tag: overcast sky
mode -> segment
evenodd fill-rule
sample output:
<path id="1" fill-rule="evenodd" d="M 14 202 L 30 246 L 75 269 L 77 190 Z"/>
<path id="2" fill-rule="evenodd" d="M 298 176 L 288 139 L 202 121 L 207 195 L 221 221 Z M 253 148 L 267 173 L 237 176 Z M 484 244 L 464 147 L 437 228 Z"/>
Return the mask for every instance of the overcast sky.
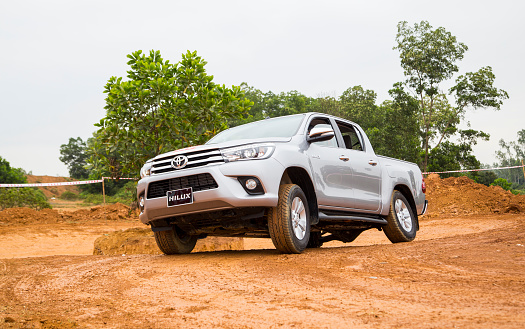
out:
<path id="1" fill-rule="evenodd" d="M 525 18 L 525 1 L 422 1 L 152 1 L 17 1 L 0 1 L 0 155 L 15 167 L 20 167 L 37 175 L 68 176 L 67 168 L 58 158 L 60 145 L 67 143 L 70 137 L 89 138 L 95 130 L 94 124 L 105 116 L 103 87 L 111 76 L 126 76 L 126 55 L 136 50 L 160 50 L 163 57 L 177 63 L 185 50 L 196 50 L 208 63 L 206 72 L 214 76 L 214 82 L 231 86 L 245 82 L 261 90 L 277 92 L 296 90 L 308 96 L 338 96 L 349 87 L 359 85 L 378 92 L 378 104 L 389 97 L 387 93 L 393 83 L 404 80 L 397 51 L 393 50 L 398 21 L 406 20 L 411 24 L 425 19 L 435 28 L 442 26 L 470 48 L 460 65 L 460 74 L 491 65 L 496 76 L 495 84 L 509 93 L 510 99 L 505 102 L 501 111 L 480 110 L 467 115 L 473 129 L 480 129 L 492 135 L 490 142 L 482 142 L 474 148 L 476 157 L 484 163 L 493 163 L 499 139 L 516 140 L 517 131 L 525 128 Z"/>

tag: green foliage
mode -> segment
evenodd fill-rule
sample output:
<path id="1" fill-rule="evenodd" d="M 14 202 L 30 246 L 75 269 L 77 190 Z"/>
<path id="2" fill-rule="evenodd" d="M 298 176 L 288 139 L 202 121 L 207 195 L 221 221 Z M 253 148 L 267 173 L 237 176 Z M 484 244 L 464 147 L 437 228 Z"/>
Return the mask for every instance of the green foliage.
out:
<path id="1" fill-rule="evenodd" d="M 25 175 L 25 171 L 20 168 L 12 168 L 9 162 L 0 156 L 0 183 L 5 184 L 22 184 L 27 182 Z"/>
<path id="2" fill-rule="evenodd" d="M 393 96 L 394 101 L 385 101 L 367 116 L 366 112 L 361 115 L 363 122 L 362 124 L 377 154 L 388 156 L 412 162 L 419 163 L 421 150 L 419 136 L 418 122 L 416 114 L 417 104 L 413 99 L 404 95 L 398 95 L 401 89 L 395 88 L 389 91 L 390 95 Z"/>
<path id="3" fill-rule="evenodd" d="M 480 163 L 472 153 L 472 149 L 471 145 L 466 143 L 456 144 L 447 141 L 442 143 L 441 147 L 433 149 L 430 155 L 428 166 L 428 171 L 451 171 L 465 169 L 475 169 L 480 167 Z M 456 174 L 444 174 L 443 178 L 451 176 L 460 176 Z"/>
<path id="4" fill-rule="evenodd" d="M 60 199 L 67 200 L 77 200 L 79 197 L 79 195 L 73 192 L 69 191 L 65 191 L 61 194 Z"/>
<path id="5" fill-rule="evenodd" d="M 253 104 L 245 98 L 243 90 L 235 85 L 230 88 L 213 83 L 213 76 L 207 74 L 205 68 L 206 62 L 195 52 L 188 52 L 182 55 L 182 60 L 176 64 L 172 64 L 162 58 L 159 51 L 150 51 L 149 55 L 145 55 L 139 50 L 129 55 L 127 81 L 116 77 L 111 77 L 105 87 L 106 99 L 106 116 L 96 125 L 100 128 L 94 135 L 92 143 L 88 143 L 90 155 L 89 162 L 96 176 L 109 172 L 113 178 L 125 175 L 137 176 L 141 167 L 146 160 L 167 151 L 204 143 L 212 136 L 227 128 L 227 119 L 246 117 L 249 107 Z"/>
<path id="6" fill-rule="evenodd" d="M 396 36 L 397 45 L 392 49 L 398 49 L 400 53 L 401 65 L 407 78 L 407 83 L 418 95 L 425 94 L 429 96 L 433 96 L 438 94 L 439 83 L 452 77 L 453 73 L 458 72 L 457 61 L 462 59 L 464 54 L 468 49 L 466 45 L 457 41 L 456 37 L 442 27 L 435 29 L 426 21 L 415 23 L 413 28 L 409 26 L 406 20 L 398 23 L 398 32 Z"/>
<path id="7" fill-rule="evenodd" d="M 111 195 L 106 195 L 106 203 L 110 204 L 115 203 L 122 203 L 128 205 L 136 201 L 136 188 L 137 182 L 132 181 L 128 181 L 119 188 L 115 188 L 115 193 Z M 104 201 L 102 192 L 98 193 L 82 192 L 80 196 L 83 200 L 83 204 L 94 205 L 103 204 Z"/>
<path id="8" fill-rule="evenodd" d="M 499 142 L 500 150 L 496 151 L 496 156 L 499 162 L 494 164 L 494 166 L 504 167 L 517 166 L 521 166 L 525 158 L 525 129 L 521 129 L 517 134 L 517 141 L 506 142 L 502 138 Z M 500 170 L 496 171 L 499 177 L 503 178 L 512 183 L 517 187 L 521 186 L 522 189 L 525 189 L 525 174 L 523 168 L 517 168 L 513 169 Z"/>
<path id="9" fill-rule="evenodd" d="M 350 87 L 338 98 L 329 96 L 316 98 L 311 98 L 294 91 L 277 94 L 270 91 L 266 93 L 242 83 L 242 86 L 248 99 L 254 103 L 249 112 L 249 116 L 242 119 L 229 121 L 232 126 L 263 119 L 267 117 L 273 117 L 313 111 L 325 113 L 341 117 L 357 123 L 365 130 L 373 145 L 376 153 L 415 162 L 419 161 L 420 145 L 418 134 L 418 123 L 414 112 L 417 108 L 417 102 L 410 98 L 398 97 L 395 102 L 389 101 L 385 102 L 380 106 L 376 105 L 377 94 L 372 90 L 365 89 L 361 86 Z"/>
<path id="10" fill-rule="evenodd" d="M 339 99 L 341 104 L 341 116 L 359 124 L 365 129 L 373 126 L 377 126 L 381 120 L 377 115 L 377 109 L 376 102 L 377 94 L 372 90 L 365 90 L 362 86 L 358 85 L 347 89 L 342 94 Z"/>
<path id="11" fill-rule="evenodd" d="M 35 188 L 23 187 L 25 188 L 0 188 L 0 210 L 3 210 L 7 208 L 20 207 L 27 207 L 32 208 L 36 210 L 40 210 L 46 208 L 51 208 L 51 205 L 47 201 L 47 199 L 43 193 L 43 192 Z"/>
<path id="12" fill-rule="evenodd" d="M 249 86 L 245 83 L 241 83 L 241 87 L 246 98 L 253 104 L 246 114 L 248 115 L 227 120 L 230 126 L 234 126 L 264 119 L 270 117 L 276 117 L 313 111 L 317 111 L 317 100 L 306 96 L 297 91 L 283 92 L 279 94 L 276 94 L 271 91 L 264 93 L 260 90 Z"/>
<path id="13" fill-rule="evenodd" d="M 87 164 L 86 159 L 87 161 L 88 156 L 86 152 L 86 143 L 79 137 L 77 138 L 70 138 L 68 144 L 62 144 L 60 147 L 60 152 L 61 156 L 59 158 L 62 162 L 68 166 L 70 177 L 78 179 L 85 179 L 89 177 L 89 171 L 85 167 Z"/>
<path id="14" fill-rule="evenodd" d="M 402 68 L 406 77 L 405 85 L 412 93 L 413 97 L 407 93 L 405 97 L 412 97 L 419 102 L 419 108 L 417 113 L 421 131 L 423 156 L 422 165 L 424 172 L 430 167 L 429 156 L 440 154 L 440 160 L 433 160 L 434 166 L 445 158 L 441 155 L 446 153 L 450 154 L 450 144 L 445 146 L 449 149 L 441 151 L 435 150 L 458 132 L 457 127 L 463 118 L 467 109 L 488 108 L 499 110 L 503 100 L 508 99 L 508 94 L 503 90 L 495 88 L 493 84 L 495 77 L 490 67 L 485 67 L 474 73 L 467 73 L 458 77 L 454 86 L 449 89 L 449 94 L 454 96 L 456 105 L 450 104 L 446 95 L 440 92 L 442 83 L 451 78 L 459 69 L 456 63 L 461 60 L 468 48 L 465 44 L 457 41 L 456 37 L 442 27 L 435 29 L 425 20 L 410 27 L 407 22 L 399 22 L 395 49 L 399 50 Z"/>
<path id="15" fill-rule="evenodd" d="M 502 178 L 498 178 L 491 184 L 489 185 L 494 186 L 499 186 L 503 188 L 503 189 L 508 191 L 511 189 L 512 183 L 508 182 L 506 179 Z"/>
<path id="16" fill-rule="evenodd" d="M 0 210 L 15 207 L 30 207 L 39 210 L 45 208 L 51 208 L 44 194 L 39 190 L 35 188 L 23 187 L 25 188 L 12 188 L 0 187 Z M 0 157 L 0 183 L 7 184 L 23 184 L 27 182 L 24 169 L 18 168 L 12 168 L 7 160 Z"/>
<path id="17" fill-rule="evenodd" d="M 125 184 L 129 182 L 128 180 L 106 179 L 104 181 L 104 191 L 107 196 L 112 196 L 116 194 Z M 89 184 L 79 185 L 81 192 L 87 194 L 103 194 L 102 182 L 97 184 Z"/>
<path id="18" fill-rule="evenodd" d="M 492 171 L 482 171 L 475 173 L 472 178 L 473 179 L 478 183 L 484 185 L 489 186 L 499 177 Z"/>
<path id="19" fill-rule="evenodd" d="M 135 181 L 128 181 L 123 187 L 119 189 L 117 193 L 114 196 L 123 200 L 122 203 L 129 204 L 137 200 L 137 182 Z"/>

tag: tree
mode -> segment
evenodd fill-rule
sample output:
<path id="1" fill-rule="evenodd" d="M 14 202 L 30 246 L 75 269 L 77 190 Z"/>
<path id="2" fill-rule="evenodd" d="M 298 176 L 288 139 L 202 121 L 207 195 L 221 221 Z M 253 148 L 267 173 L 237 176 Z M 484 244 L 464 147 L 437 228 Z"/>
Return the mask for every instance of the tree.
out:
<path id="1" fill-rule="evenodd" d="M 477 183 L 482 184 L 488 186 L 489 186 L 499 177 L 492 171 L 482 171 L 478 172 L 473 172 L 478 174 L 472 176 L 474 177 L 472 177 Z"/>
<path id="2" fill-rule="evenodd" d="M 418 162 L 419 158 L 419 146 L 418 123 L 414 112 L 417 107 L 417 103 L 411 98 L 404 98 L 400 95 L 394 98 L 394 101 L 385 101 L 380 106 L 376 105 L 377 94 L 372 90 L 365 89 L 359 85 L 347 89 L 340 97 L 340 107 L 339 116 L 358 123 L 365 131 L 373 146 L 376 153 L 409 161 Z M 395 96 L 400 91 L 397 89 L 391 89 L 390 94 Z"/>
<path id="3" fill-rule="evenodd" d="M 404 98 L 400 96 L 394 97 L 394 101 L 384 101 L 377 109 L 376 117 L 380 119 L 375 119 L 376 125 L 372 128 L 368 128 L 366 132 L 374 146 L 374 150 L 379 154 L 417 163 L 420 163 L 420 153 L 421 149 L 420 145 L 418 121 L 416 116 L 417 104 L 412 98 Z M 397 93 L 398 89 L 393 89 L 389 91 L 391 96 Z"/>
<path id="4" fill-rule="evenodd" d="M 377 126 L 377 116 L 374 115 L 377 110 L 376 102 L 377 94 L 372 90 L 365 89 L 359 85 L 346 89 L 339 98 L 341 105 L 341 116 L 347 119 L 357 123 L 365 129 L 370 127 Z"/>
<path id="5" fill-rule="evenodd" d="M 45 208 L 51 208 L 44 194 L 36 188 L 24 187 L 20 188 L 8 187 L 0 187 L 0 210 L 13 207 L 30 207 L 39 210 Z M 5 184 L 23 184 L 28 182 L 24 170 L 20 168 L 12 168 L 9 162 L 1 157 L 0 158 L 0 183 Z"/>
<path id="6" fill-rule="evenodd" d="M 27 182 L 24 170 L 20 168 L 12 168 L 9 162 L 0 156 L 0 183 L 5 184 L 22 184 Z"/>
<path id="7" fill-rule="evenodd" d="M 195 52 L 188 51 L 176 65 L 162 59 L 159 51 L 150 51 L 149 55 L 145 55 L 139 50 L 127 56 L 130 69 L 127 73 L 127 82 L 123 78 L 111 77 L 105 87 L 106 99 L 106 115 L 96 126 L 100 128 L 94 135 L 94 140 L 90 148 L 91 156 L 88 161 L 96 172 L 101 165 L 114 176 L 126 175 L 137 176 L 141 167 L 146 160 L 167 151 L 203 143 L 218 132 L 227 128 L 227 118 L 244 118 L 252 103 L 244 97 L 242 89 L 234 85 L 230 88 L 213 83 L 213 76 L 207 74 L 205 68 L 206 62 Z"/>
<path id="8" fill-rule="evenodd" d="M 503 188 L 503 189 L 508 191 L 511 189 L 512 183 L 508 182 L 506 179 L 502 178 L 498 178 L 491 184 L 489 185 L 494 186 L 499 186 Z"/>
<path id="9" fill-rule="evenodd" d="M 61 156 L 59 158 L 62 162 L 68 166 L 70 177 L 78 179 L 84 179 L 89 177 L 89 171 L 85 167 L 87 164 L 86 159 L 87 161 L 88 156 L 86 152 L 86 143 L 79 137 L 77 138 L 70 138 L 68 144 L 62 144 L 60 147 L 60 152 Z"/>
<path id="10" fill-rule="evenodd" d="M 496 151 L 496 156 L 500 162 L 493 165 L 504 167 L 511 166 L 517 166 L 522 165 L 522 163 L 525 159 L 525 129 L 521 129 L 517 134 L 517 141 L 506 142 L 504 139 L 499 140 L 500 150 Z M 497 173 L 499 177 L 503 178 L 516 185 L 523 185 L 525 182 L 525 176 L 522 169 L 516 168 L 517 169 L 498 170 Z"/>
<path id="11" fill-rule="evenodd" d="M 467 73 L 458 77 L 454 86 L 447 92 L 455 98 L 455 105 L 449 104 L 446 94 L 441 91 L 441 84 L 452 77 L 459 69 L 456 63 L 463 59 L 464 53 L 469 49 L 466 45 L 457 41 L 456 37 L 442 27 L 435 29 L 425 20 L 411 28 L 406 21 L 399 23 L 395 49 L 399 50 L 401 63 L 406 79 L 404 86 L 412 92 L 411 96 L 418 100 L 419 104 L 418 116 L 421 128 L 423 156 L 422 167 L 426 172 L 429 161 L 429 154 L 457 132 L 457 126 L 468 109 L 489 108 L 499 110 L 504 99 L 509 98 L 506 92 L 493 86 L 495 77 L 490 66 L 485 67 L 474 73 Z M 437 140 L 436 144 L 432 147 L 431 142 Z"/>

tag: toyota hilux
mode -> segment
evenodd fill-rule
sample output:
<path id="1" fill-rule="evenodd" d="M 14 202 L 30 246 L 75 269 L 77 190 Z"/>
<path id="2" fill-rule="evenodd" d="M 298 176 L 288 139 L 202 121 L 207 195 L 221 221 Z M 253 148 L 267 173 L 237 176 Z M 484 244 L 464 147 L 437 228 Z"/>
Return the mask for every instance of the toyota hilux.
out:
<path id="1" fill-rule="evenodd" d="M 158 246 L 166 254 L 179 254 L 192 252 L 197 240 L 209 236 L 271 238 L 275 248 L 284 253 L 302 253 L 307 247 L 316 248 L 329 241 L 353 242 L 363 231 L 374 228 L 383 231 L 392 243 L 413 241 L 419 228 L 419 217 L 425 213 L 427 206 L 425 181 L 417 164 L 377 155 L 363 130 L 358 124 L 334 116 L 318 113 L 304 113 L 295 115 L 262 120 L 231 128 L 216 135 L 204 145 L 175 150 L 149 159 L 141 169 L 141 178 L 137 186 L 141 222 L 151 226 Z"/>

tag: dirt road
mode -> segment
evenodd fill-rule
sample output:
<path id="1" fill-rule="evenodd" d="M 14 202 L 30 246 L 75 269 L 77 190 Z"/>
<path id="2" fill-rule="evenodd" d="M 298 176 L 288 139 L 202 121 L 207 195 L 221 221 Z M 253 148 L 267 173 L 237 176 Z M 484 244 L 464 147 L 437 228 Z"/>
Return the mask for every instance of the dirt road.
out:
<path id="1" fill-rule="evenodd" d="M 247 240 L 245 246 L 254 250 L 196 253 L 179 256 L 148 255 L 92 256 L 88 242 L 112 228 L 104 225 L 118 225 L 122 228 L 134 226 L 133 222 L 116 224 L 106 222 L 46 224 L 47 230 L 23 229 L 18 225 L 2 227 L 0 231 L 1 246 L 4 251 L 22 247 L 36 256 L 46 254 L 38 246 L 42 239 L 55 239 L 55 251 L 47 250 L 48 254 L 69 254 L 64 256 L 30 257 L 26 253 L 12 258 L 0 253 L 0 328 L 177 328 L 181 327 L 238 328 L 298 327 L 325 328 L 405 328 L 411 326 L 423 328 L 524 328 L 525 319 L 525 216 L 518 214 L 489 216 L 471 216 L 422 220 L 418 237 L 414 242 L 394 245 L 387 242 L 381 231 L 366 232 L 352 244 L 310 249 L 300 255 L 282 255 L 272 249 L 269 240 Z"/>

